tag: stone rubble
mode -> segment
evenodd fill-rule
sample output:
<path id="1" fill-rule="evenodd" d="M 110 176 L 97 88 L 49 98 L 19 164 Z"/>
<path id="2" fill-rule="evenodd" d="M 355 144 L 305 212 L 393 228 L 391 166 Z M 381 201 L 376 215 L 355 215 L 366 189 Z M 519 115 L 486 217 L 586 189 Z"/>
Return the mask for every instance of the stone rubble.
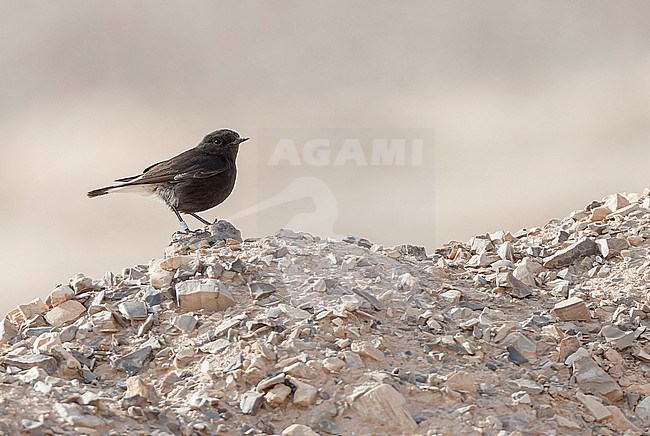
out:
<path id="1" fill-rule="evenodd" d="M 382 434 L 570 434 L 639 435 L 650 430 L 650 189 L 641 194 L 614 194 L 537 228 L 479 234 L 466 243 L 452 241 L 430 253 L 410 243 L 388 248 L 354 236 L 339 241 L 285 229 L 270 237 L 245 239 L 225 220 L 190 234 L 177 233 L 161 258 L 94 279 L 80 274 L 52 290 L 47 299 L 17 305 L 0 323 L 0 434 L 150 434 L 154 435 L 251 434 L 295 435 Z"/>

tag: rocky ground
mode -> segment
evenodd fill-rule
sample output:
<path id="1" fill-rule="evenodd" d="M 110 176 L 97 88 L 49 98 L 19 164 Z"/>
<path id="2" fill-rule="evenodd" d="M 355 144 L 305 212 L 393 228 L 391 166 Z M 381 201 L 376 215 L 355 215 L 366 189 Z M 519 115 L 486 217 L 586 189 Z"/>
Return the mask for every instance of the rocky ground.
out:
<path id="1" fill-rule="evenodd" d="M 52 291 L 48 298 L 21 305 L 9 313 L 0 326 L 0 434 L 280 434 L 285 435 L 344 434 L 615 434 L 638 435 L 650 430 L 650 276 L 650 197 L 645 194 L 615 194 L 536 229 L 478 235 L 466 243 L 452 242 L 428 254 L 419 246 L 383 247 L 353 236 L 340 241 L 284 230 L 273 236 L 242 241 L 238 231 L 223 221 L 191 235 L 176 233 L 163 258 L 94 280 L 80 274 Z"/>

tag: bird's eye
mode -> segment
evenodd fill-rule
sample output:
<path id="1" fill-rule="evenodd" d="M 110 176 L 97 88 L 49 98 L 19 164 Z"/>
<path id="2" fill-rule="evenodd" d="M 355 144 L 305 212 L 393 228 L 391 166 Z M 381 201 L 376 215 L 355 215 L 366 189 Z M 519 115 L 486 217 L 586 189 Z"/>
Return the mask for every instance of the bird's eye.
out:
<path id="1" fill-rule="evenodd" d="M 215 138 L 214 142 L 215 144 L 220 145 L 222 144 L 222 140 L 219 138 Z"/>

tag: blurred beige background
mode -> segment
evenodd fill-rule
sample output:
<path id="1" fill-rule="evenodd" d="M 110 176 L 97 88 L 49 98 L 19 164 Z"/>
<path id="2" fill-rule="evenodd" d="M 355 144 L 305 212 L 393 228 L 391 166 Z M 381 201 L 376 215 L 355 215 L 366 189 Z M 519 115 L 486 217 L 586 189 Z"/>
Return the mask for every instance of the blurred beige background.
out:
<path id="1" fill-rule="evenodd" d="M 421 187 L 392 176 L 392 167 L 384 168 L 392 189 L 385 189 L 382 204 L 366 201 L 367 194 L 354 189 L 353 172 L 339 177 L 350 187 L 338 203 L 358 208 L 358 219 L 335 223 L 334 234 L 356 234 L 386 245 L 408 242 L 426 245 L 429 250 L 450 239 L 465 240 L 476 233 L 541 225 L 614 191 L 639 191 L 649 184 L 650 136 L 650 3 L 642 1 L 330 1 L 294 2 L 226 1 L 20 1 L 0 1 L 0 210 L 0 283 L 2 312 L 47 292 L 79 271 L 94 277 L 160 256 L 178 223 L 161 204 L 137 196 L 117 195 L 89 201 L 84 193 L 194 146 L 206 132 L 226 126 L 252 137 L 239 154 L 240 177 L 233 196 L 221 206 L 202 215 L 208 218 L 233 216 L 258 202 L 260 177 L 256 133 L 265 128 L 423 128 L 435 130 L 435 158 L 425 162 L 433 178 Z M 248 218 L 235 222 L 247 237 L 276 232 L 280 221 Z M 317 223 L 298 230 L 322 233 Z"/>

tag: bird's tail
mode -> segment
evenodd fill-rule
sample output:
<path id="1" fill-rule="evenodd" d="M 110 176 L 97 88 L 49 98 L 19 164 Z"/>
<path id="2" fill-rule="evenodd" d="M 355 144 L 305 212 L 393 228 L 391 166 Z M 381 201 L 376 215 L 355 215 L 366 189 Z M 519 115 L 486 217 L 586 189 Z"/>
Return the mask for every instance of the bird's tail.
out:
<path id="1" fill-rule="evenodd" d="M 113 189 L 117 188 L 119 186 L 108 186 L 110 187 L 106 187 L 93 190 L 88 192 L 87 195 L 90 198 L 92 198 L 108 194 Z"/>
<path id="2" fill-rule="evenodd" d="M 122 193 L 127 193 L 129 192 L 147 196 L 155 194 L 156 186 L 155 184 L 132 184 L 127 182 L 109 186 L 93 190 L 87 193 L 88 197 L 92 198 L 108 194 L 115 192 Z"/>

